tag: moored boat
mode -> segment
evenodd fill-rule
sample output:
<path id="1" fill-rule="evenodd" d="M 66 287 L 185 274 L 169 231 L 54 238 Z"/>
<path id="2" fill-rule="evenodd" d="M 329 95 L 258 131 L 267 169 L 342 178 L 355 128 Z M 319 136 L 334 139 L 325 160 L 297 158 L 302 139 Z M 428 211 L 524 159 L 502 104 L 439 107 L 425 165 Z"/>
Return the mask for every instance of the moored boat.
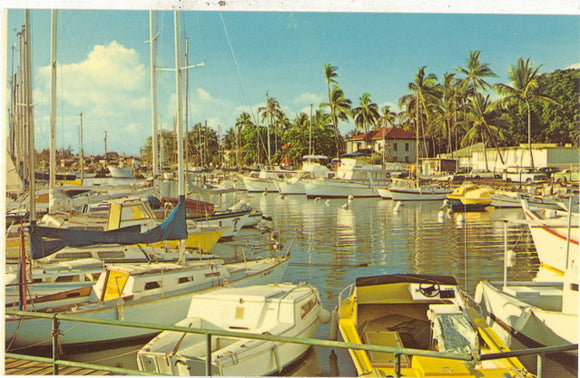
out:
<path id="1" fill-rule="evenodd" d="M 377 345 L 398 348 L 407 348 L 457 354 L 477 355 L 487 352 L 507 352 L 508 348 L 493 332 L 472 308 L 467 307 L 458 288 L 456 280 L 450 276 L 415 274 L 392 274 L 358 278 L 340 294 L 337 313 L 338 327 L 344 340 L 349 343 Z M 405 354 L 400 357 L 400 375 L 416 377 L 433 376 L 496 377 L 500 376 L 521 377 L 529 376 L 520 361 L 514 357 L 487 361 L 472 361 L 468 362 L 446 358 Z M 394 353 L 365 351 L 350 349 L 350 354 L 359 376 L 396 376 Z"/>
<path id="2" fill-rule="evenodd" d="M 320 155 L 306 155 L 302 157 L 303 164 L 300 170 L 296 172 L 296 174 L 290 178 L 282 180 L 275 180 L 276 185 L 280 194 L 306 194 L 303 179 L 322 178 L 328 178 L 335 173 L 328 168 L 329 161 L 328 157 Z"/>
<path id="3" fill-rule="evenodd" d="M 473 184 L 467 183 L 456 188 L 450 193 L 446 197 L 450 202 L 454 211 L 462 211 L 466 212 L 471 211 L 485 211 L 485 208 L 492 205 L 490 194 L 493 190 L 489 188 L 481 187 Z"/>
<path id="4" fill-rule="evenodd" d="M 529 205 L 526 199 L 522 198 L 521 203 L 522 208 L 526 221 L 521 223 L 526 223 L 530 230 L 534 243 L 538 257 L 542 266 L 561 274 L 567 271 L 571 266 L 577 266 L 579 257 L 579 249 L 578 228 L 579 224 L 578 213 L 571 209 L 566 212 L 560 212 L 553 210 L 549 210 L 534 208 Z"/>
<path id="5" fill-rule="evenodd" d="M 330 178 L 304 179 L 304 185 L 307 198 L 334 198 L 361 197 L 378 197 L 377 188 L 386 186 L 390 181 L 390 173 L 380 165 L 370 164 L 360 160 L 352 158 L 342 158 L 334 177 Z"/>
<path id="6" fill-rule="evenodd" d="M 312 285 L 283 283 L 239 288 L 222 288 L 192 297 L 187 317 L 175 324 L 175 326 L 211 330 L 233 331 L 251 334 L 265 334 L 279 336 L 311 338 L 315 336 L 320 320 L 329 320 L 329 314 L 322 307 L 318 290 Z M 233 376 L 262 376 L 280 372 L 308 350 L 308 345 L 221 336 L 213 336 L 212 341 L 211 359 L 212 365 L 212 375 Z M 198 334 L 163 331 L 138 351 L 138 366 L 141 371 L 183 376 L 198 375 L 205 375 L 205 365 L 207 358 L 206 335 Z"/>
<path id="7" fill-rule="evenodd" d="M 392 184 L 386 190 L 380 191 L 381 197 L 386 199 L 390 198 L 396 201 L 432 201 L 444 199 L 452 191 L 444 188 L 437 184 L 427 184 L 412 180 L 394 179 Z"/>
<path id="8" fill-rule="evenodd" d="M 187 315 L 192 293 L 219 287 L 226 284 L 234 287 L 273 283 L 281 281 L 290 257 L 286 254 L 278 257 L 266 258 L 230 264 L 223 264 L 213 261 L 183 265 L 163 263 L 155 264 L 108 266 L 90 291 L 67 296 L 64 303 L 62 298 L 52 301 L 43 301 L 41 297 L 36 311 L 70 314 L 77 316 L 106 320 L 120 320 L 168 325 L 175 324 Z M 64 347 L 77 348 L 88 345 L 92 348 L 110 347 L 111 343 L 136 341 L 151 337 L 156 333 L 145 329 L 110 327 L 91 324 L 62 321 L 60 325 L 61 334 L 60 341 Z M 5 319 L 5 341 L 8 348 L 20 348 L 34 346 L 46 347 L 51 345 L 52 320 L 48 319 L 14 316 Z"/>
<path id="9" fill-rule="evenodd" d="M 578 343 L 578 275 L 576 269 L 570 269 L 566 274 L 563 281 L 543 282 L 534 281 L 526 282 L 511 281 L 501 282 L 483 281 L 478 283 L 475 293 L 475 299 L 490 325 L 497 324 L 501 327 L 511 336 L 527 347 L 559 346 Z M 577 368 L 577 353 L 568 355 L 564 358 Z"/>

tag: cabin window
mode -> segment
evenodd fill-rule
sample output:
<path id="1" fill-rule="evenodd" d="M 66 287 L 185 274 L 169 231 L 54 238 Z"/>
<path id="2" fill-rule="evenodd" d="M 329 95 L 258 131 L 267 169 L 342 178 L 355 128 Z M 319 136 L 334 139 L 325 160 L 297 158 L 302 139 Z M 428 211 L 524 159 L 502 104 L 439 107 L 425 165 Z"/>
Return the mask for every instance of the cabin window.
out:
<path id="1" fill-rule="evenodd" d="M 178 284 L 186 283 L 189 282 L 193 282 L 194 280 L 193 276 L 187 276 L 185 277 L 179 277 L 178 280 Z"/>
<path id="2" fill-rule="evenodd" d="M 98 257 L 102 259 L 110 259 L 114 258 L 121 259 L 125 258 L 125 254 L 124 251 L 99 251 L 98 253 Z"/>
<path id="3" fill-rule="evenodd" d="M 578 291 L 578 284 L 572 283 L 571 286 L 570 285 L 572 291 Z"/>
<path id="4" fill-rule="evenodd" d="M 97 281 L 101 273 L 88 273 L 86 274 L 85 275 L 85 281 Z"/>
<path id="5" fill-rule="evenodd" d="M 55 279 L 55 282 L 78 282 L 79 280 L 79 279 L 78 275 L 69 275 L 65 276 L 60 276 Z"/>
<path id="6" fill-rule="evenodd" d="M 312 310 L 316 305 L 316 300 L 314 299 L 312 299 L 305 304 L 301 306 L 301 308 L 300 312 L 301 318 L 304 318 L 307 314 L 311 312 Z"/>
<path id="7" fill-rule="evenodd" d="M 56 260 L 67 260 L 76 259 L 87 258 L 91 258 L 92 256 L 91 252 L 62 252 L 56 254 L 55 257 Z"/>
<path id="8" fill-rule="evenodd" d="M 161 287 L 160 283 L 156 281 L 146 282 L 144 289 L 146 290 L 150 290 L 154 289 L 159 288 Z"/>
<path id="9" fill-rule="evenodd" d="M 135 220 L 148 219 L 149 217 L 147 212 L 142 205 L 138 204 L 140 205 L 127 206 L 122 208 L 121 221 Z"/>

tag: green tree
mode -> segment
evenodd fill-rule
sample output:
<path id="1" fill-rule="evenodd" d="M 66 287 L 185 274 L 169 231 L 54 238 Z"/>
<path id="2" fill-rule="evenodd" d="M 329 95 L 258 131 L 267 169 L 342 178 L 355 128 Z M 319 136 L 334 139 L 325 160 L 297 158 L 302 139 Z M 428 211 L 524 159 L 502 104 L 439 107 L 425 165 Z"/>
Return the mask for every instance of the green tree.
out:
<path id="1" fill-rule="evenodd" d="M 481 51 L 470 51 L 466 68 L 457 67 L 457 71 L 466 77 L 460 81 L 460 85 L 465 89 L 468 89 L 468 94 L 471 96 L 475 95 L 478 89 L 484 90 L 491 87 L 489 83 L 484 80 L 484 78 L 491 77 L 498 77 L 489 66 L 489 63 L 480 63 L 480 57 Z"/>
<path id="2" fill-rule="evenodd" d="M 336 79 L 338 76 L 337 71 L 338 67 L 325 63 L 324 68 L 325 79 L 327 87 L 328 97 L 328 103 L 322 105 L 329 106 L 332 121 L 335 132 L 335 137 L 337 157 L 342 149 L 342 138 L 341 138 L 338 126 L 338 119 L 347 120 L 350 113 L 351 101 L 345 97 L 343 91 L 338 87 L 338 83 Z"/>
<path id="3" fill-rule="evenodd" d="M 469 128 L 462 141 L 463 146 L 469 145 L 481 140 L 483 144 L 486 169 L 489 170 L 486 150 L 487 140 L 490 140 L 496 149 L 502 163 L 505 163 L 498 147 L 495 142 L 495 138 L 502 135 L 502 121 L 498 114 L 494 109 L 494 104 L 489 100 L 489 95 L 485 96 L 477 92 L 473 97 L 470 102 L 469 110 L 466 114 L 465 124 Z"/>
<path id="4" fill-rule="evenodd" d="M 355 125 L 358 130 L 363 130 L 365 133 L 368 132 L 370 127 L 374 128 L 376 125 L 378 120 L 381 116 L 379 112 L 378 106 L 376 103 L 372 102 L 370 93 L 366 92 L 360 98 L 360 103 L 358 107 L 352 109 L 352 113 Z"/>
<path id="5" fill-rule="evenodd" d="M 549 97 L 539 93 L 538 74 L 541 65 L 535 69 L 529 58 L 526 60 L 520 57 L 516 66 L 510 64 L 509 71 L 509 75 L 512 85 L 501 83 L 496 84 L 494 87 L 499 94 L 505 96 L 500 100 L 500 104 L 507 105 L 518 105 L 519 111 L 527 113 L 527 123 L 528 145 L 530 156 L 531 167 L 534 168 L 534 164 L 533 155 L 531 147 L 531 114 L 532 114 L 530 102 L 533 99 L 549 102 L 556 104 L 558 103 Z"/>

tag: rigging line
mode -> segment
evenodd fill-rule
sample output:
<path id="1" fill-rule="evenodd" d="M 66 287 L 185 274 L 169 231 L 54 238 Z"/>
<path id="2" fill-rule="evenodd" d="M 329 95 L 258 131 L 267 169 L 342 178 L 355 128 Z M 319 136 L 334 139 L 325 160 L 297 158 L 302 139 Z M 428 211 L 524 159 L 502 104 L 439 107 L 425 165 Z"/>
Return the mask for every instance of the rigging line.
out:
<path id="1" fill-rule="evenodd" d="M 244 86 L 239 68 L 239 65 L 232 45 L 227 27 L 224 20 L 222 12 L 219 12 L 219 14 L 225 34 L 235 67 L 238 78 L 238 80 L 243 99 L 248 110 L 249 114 L 251 114 L 257 125 L 256 117 L 251 108 L 247 99 Z"/>

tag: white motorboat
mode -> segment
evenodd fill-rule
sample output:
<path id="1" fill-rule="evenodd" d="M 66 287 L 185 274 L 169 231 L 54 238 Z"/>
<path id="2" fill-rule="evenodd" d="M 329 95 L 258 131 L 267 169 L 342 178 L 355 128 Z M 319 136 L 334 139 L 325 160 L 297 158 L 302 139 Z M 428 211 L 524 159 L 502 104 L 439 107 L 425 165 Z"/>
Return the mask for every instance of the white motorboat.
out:
<path id="1" fill-rule="evenodd" d="M 116 178 L 135 178 L 134 171 L 132 167 L 128 167 L 112 166 L 110 165 L 107 167 L 111 175 L 111 177 Z"/>
<path id="2" fill-rule="evenodd" d="M 446 196 L 452 192 L 452 190 L 443 188 L 437 184 L 423 184 L 415 180 L 394 179 L 391 185 L 387 189 L 389 191 L 381 191 L 383 198 L 390 198 L 396 201 L 429 201 L 442 200 L 446 198 Z"/>
<path id="3" fill-rule="evenodd" d="M 369 164 L 363 161 L 352 158 L 343 158 L 333 178 L 304 179 L 304 185 L 307 198 L 334 198 L 361 197 L 378 197 L 377 188 L 386 186 L 390 181 L 390 173 L 381 165 Z"/>
<path id="4" fill-rule="evenodd" d="M 579 252 L 578 227 L 579 224 L 578 213 L 573 211 L 562 212 L 548 209 L 544 210 L 530 207 L 526 199 L 522 199 L 521 204 L 526 220 L 521 222 L 528 225 L 532 236 L 541 265 L 549 269 L 562 274 L 573 266 L 578 266 Z"/>
<path id="5" fill-rule="evenodd" d="M 278 192 L 278 188 L 275 182 L 277 180 L 282 180 L 289 176 L 294 174 L 296 171 L 289 171 L 278 168 L 280 167 L 276 167 L 273 170 L 263 169 L 260 170 L 259 174 L 252 173 L 248 175 L 241 176 L 246 189 L 249 192 Z"/>
<path id="6" fill-rule="evenodd" d="M 528 347 L 549 346 L 558 346 L 578 343 L 578 275 L 576 269 L 571 269 L 564 275 L 564 281 L 546 282 L 519 282 L 515 281 L 507 282 L 498 282 L 482 281 L 476 286 L 475 298 L 490 325 L 497 324 L 505 330 L 509 335 Z"/>
<path id="7" fill-rule="evenodd" d="M 174 326 L 212 330 L 232 331 L 253 334 L 265 334 L 279 336 L 311 338 L 315 336 L 320 320 L 329 321 L 330 315 L 322 307 L 318 290 L 312 285 L 283 283 L 241 288 L 222 288 L 192 297 L 187 317 Z M 262 376 L 281 372 L 283 368 L 295 361 L 309 349 L 308 345 L 221 336 L 213 336 L 211 342 L 212 375 L 231 376 Z M 138 351 L 138 366 L 141 371 L 184 376 L 205 375 L 205 366 L 207 350 L 205 334 L 199 334 L 164 331 Z"/>
<path id="8" fill-rule="evenodd" d="M 303 164 L 300 170 L 292 177 L 288 179 L 275 181 L 280 194 L 306 194 L 303 179 L 324 178 L 328 178 L 335 173 L 328 168 L 328 157 L 320 155 L 307 155 L 303 157 Z"/>
<path id="9" fill-rule="evenodd" d="M 37 299 L 36 311 L 72 314 L 76 316 L 106 320 L 119 320 L 166 325 L 171 325 L 181 320 L 187 315 L 192 293 L 212 289 L 227 284 L 233 287 L 273 283 L 281 281 L 290 257 L 286 254 L 278 257 L 266 258 L 230 264 L 224 264 L 213 261 L 208 262 L 192 263 L 186 266 L 166 263 L 135 265 L 126 264 L 108 266 L 88 293 L 84 287 L 78 290 L 63 292 L 61 296 L 53 295 L 49 300 Z M 60 341 L 64 347 L 77 348 L 82 345 L 94 348 L 108 346 L 115 342 L 139 341 L 153 336 L 155 332 L 147 329 L 101 326 L 93 324 L 62 321 L 60 325 L 61 336 Z M 5 318 L 5 340 L 7 349 L 34 346 L 46 347 L 51 345 L 52 320 L 48 319 L 16 316 L 10 316 Z"/>

